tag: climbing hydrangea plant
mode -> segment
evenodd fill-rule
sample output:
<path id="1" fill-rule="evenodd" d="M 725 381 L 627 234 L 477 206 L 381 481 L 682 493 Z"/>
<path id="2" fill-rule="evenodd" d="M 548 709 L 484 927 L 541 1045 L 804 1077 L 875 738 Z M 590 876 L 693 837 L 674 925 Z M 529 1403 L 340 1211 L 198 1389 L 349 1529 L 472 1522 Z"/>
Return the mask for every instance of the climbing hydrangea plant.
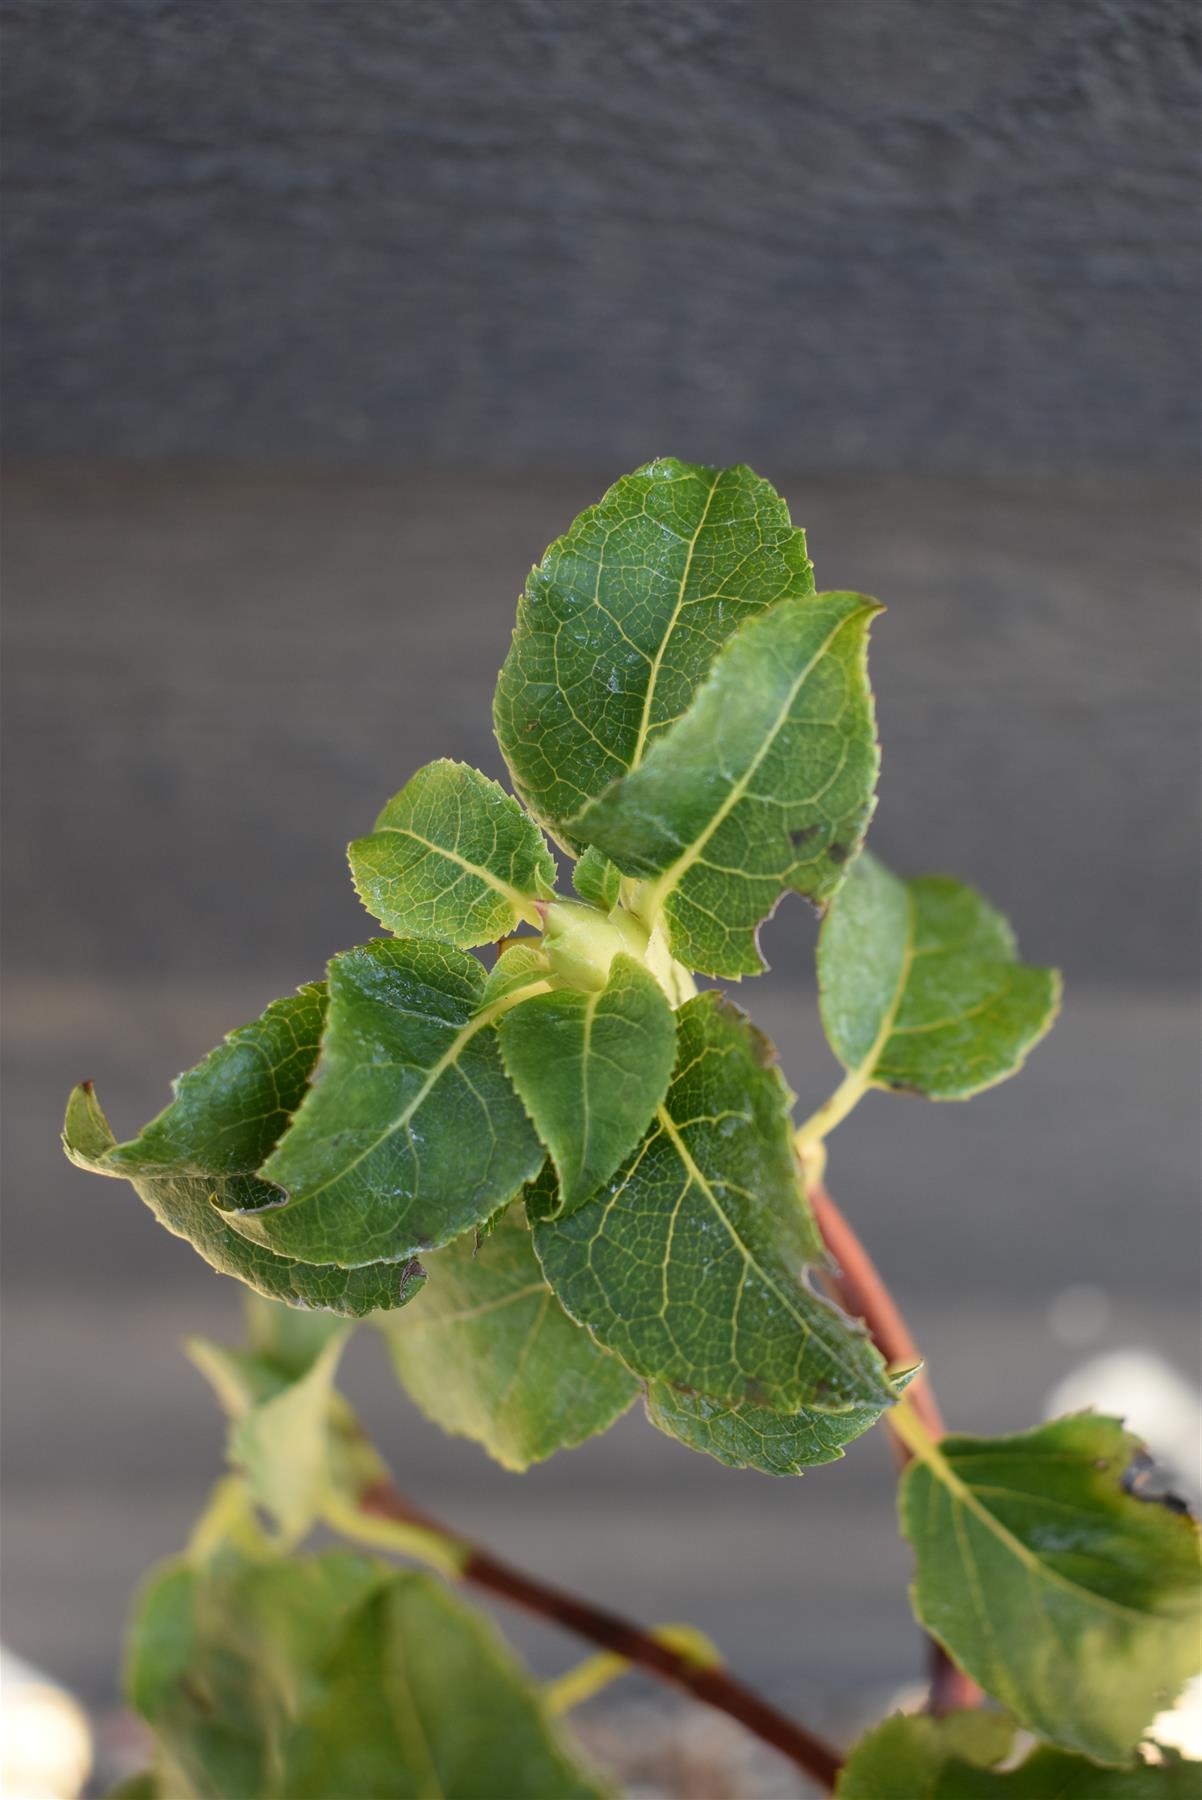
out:
<path id="1" fill-rule="evenodd" d="M 155 1768 L 123 1791 L 160 1799 L 492 1798 L 552 1800 L 609 1792 L 553 1718 L 632 1661 L 741 1719 L 825 1786 L 851 1798 L 1192 1794 L 1187 1767 L 1147 1747 L 1146 1733 L 1199 1661 L 1198 1547 L 1194 1521 L 1133 1478 L 1140 1448 L 1116 1421 L 1083 1413 L 1002 1440 L 944 1434 L 926 1374 L 889 1297 L 824 1187 L 825 1137 L 872 1087 L 959 1101 L 1012 1075 L 1051 1024 L 1060 999 L 1056 973 L 1020 962 L 1009 926 L 975 891 L 945 876 L 898 877 L 862 847 L 875 804 L 879 761 L 866 649 L 878 602 L 848 591 L 816 591 L 804 535 L 770 486 L 744 467 L 716 470 L 663 459 L 624 477 L 553 546 L 528 580 L 495 697 L 495 728 L 517 798 L 474 769 L 443 759 L 416 772 L 348 853 L 356 891 L 385 934 L 333 957 L 325 979 L 276 1002 L 176 1082 L 173 1102 L 131 1142 L 117 1143 L 88 1083 L 70 1096 L 63 1142 L 76 1164 L 130 1181 L 161 1223 L 251 1290 L 247 1346 L 188 1345 L 230 1417 L 230 1463 L 185 1555 L 152 1578 L 136 1619 L 128 1687 L 156 1742 Z M 903 1456 L 901 1524 L 915 1555 L 914 1611 L 935 1645 L 931 1709 L 887 1721 L 844 1758 L 744 1689 L 696 1632 L 639 1630 L 503 1565 L 403 1501 L 333 1383 L 345 1337 L 364 1318 L 381 1332 L 400 1381 L 426 1416 L 517 1470 L 605 1430 L 640 1396 L 656 1430 L 727 1465 L 784 1477 L 834 1460 L 883 1416 Z M 822 1024 L 846 1078 L 800 1129 L 771 1045 L 727 994 L 694 981 L 760 973 L 759 927 L 790 891 L 823 914 L 817 956 Z M 441 1577 L 473 1583 L 558 1619 L 610 1653 L 542 1691 Z M 299 1544 L 322 1521 L 359 1547 L 304 1555 Z M 550 840 L 571 864 L 575 899 L 560 894 Z M 428 1565 L 406 1573 L 370 1554 L 384 1549 Z"/>

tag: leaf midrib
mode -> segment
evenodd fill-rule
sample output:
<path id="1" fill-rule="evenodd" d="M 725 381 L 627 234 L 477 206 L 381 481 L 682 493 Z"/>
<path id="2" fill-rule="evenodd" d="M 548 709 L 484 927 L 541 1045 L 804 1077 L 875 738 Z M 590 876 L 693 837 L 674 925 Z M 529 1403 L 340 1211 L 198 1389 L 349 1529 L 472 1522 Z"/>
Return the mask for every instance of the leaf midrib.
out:
<path id="1" fill-rule="evenodd" d="M 723 471 L 716 470 L 700 518 L 687 547 L 686 556 L 672 615 L 661 636 L 659 645 L 651 665 L 640 723 L 629 766 L 632 770 L 638 767 L 642 759 L 650 726 L 655 690 L 667 648 L 682 611 L 696 546 L 707 521 L 712 502 L 721 482 Z"/>
<path id="2" fill-rule="evenodd" d="M 1161 1614 L 1127 1605 L 1080 1584 L 1043 1561 L 997 1519 L 977 1497 L 973 1489 L 960 1479 L 936 1444 L 932 1443 L 919 1454 L 930 1477 L 944 1485 L 950 1496 L 974 1516 L 1032 1576 L 1063 1588 L 1093 1605 L 1147 1623 L 1162 1618 Z"/>
<path id="3" fill-rule="evenodd" d="M 807 1340 L 820 1342 L 813 1327 L 798 1310 L 795 1299 L 784 1292 L 775 1280 L 752 1253 L 719 1203 L 709 1183 L 693 1158 L 666 1106 L 662 1104 L 657 1110 L 657 1119 L 673 1145 L 691 1182 L 696 1182 L 743 1258 L 746 1269 L 754 1271 L 780 1300 Z M 836 1367 L 840 1368 L 849 1380 L 859 1385 L 862 1379 L 859 1372 L 848 1366 L 829 1345 L 823 1342 L 822 1349 Z M 859 1403 L 852 1401 L 842 1410 L 847 1411 Z M 826 1410 L 813 1406 L 816 1411 Z"/>
<path id="4" fill-rule="evenodd" d="M 383 825 L 372 835 L 394 834 L 409 838 L 432 853 L 458 865 L 464 871 L 477 877 L 508 901 L 519 915 L 523 915 L 532 898 L 494 874 L 484 866 L 473 862 L 452 849 L 434 842 L 409 826 Z"/>
<path id="5" fill-rule="evenodd" d="M 700 859 L 705 848 L 725 820 L 745 796 L 752 780 L 774 744 L 790 714 L 799 694 L 816 666 L 828 653 L 838 635 L 861 615 L 854 612 L 840 619 L 827 635 L 791 685 L 787 698 L 778 712 L 755 755 L 742 774 L 734 783 L 704 829 L 670 866 L 645 888 L 642 911 L 646 922 L 652 926 L 667 897 Z M 789 600 L 778 603 L 788 606 Z"/>
<path id="6" fill-rule="evenodd" d="M 317 1187 L 306 1190 L 297 1203 L 305 1204 L 318 1197 L 334 1184 L 342 1181 L 385 1142 L 407 1126 L 442 1076 L 457 1060 L 471 1038 L 511 1007 L 537 994 L 552 991 L 550 982 L 542 980 L 501 997 L 475 1014 L 457 1033 L 445 1052 L 432 1067 L 418 1091 L 399 1114 L 367 1145 L 350 1161 L 342 1165 Z"/>

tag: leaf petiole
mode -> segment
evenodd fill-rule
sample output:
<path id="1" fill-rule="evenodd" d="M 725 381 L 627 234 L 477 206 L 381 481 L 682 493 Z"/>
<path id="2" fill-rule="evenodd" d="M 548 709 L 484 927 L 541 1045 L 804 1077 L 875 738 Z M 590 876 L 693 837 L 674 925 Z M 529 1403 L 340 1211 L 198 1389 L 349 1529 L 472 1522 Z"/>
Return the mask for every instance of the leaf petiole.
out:
<path id="1" fill-rule="evenodd" d="M 323 1502 L 320 1516 L 326 1525 L 346 1539 L 418 1561 L 452 1579 L 463 1579 L 472 1554 L 471 1547 L 429 1526 L 365 1511 L 342 1495 L 330 1492 Z"/>
<path id="2" fill-rule="evenodd" d="M 795 1144 L 799 1154 L 806 1160 L 807 1154 L 853 1111 L 873 1083 L 862 1068 L 850 1072 L 825 1102 L 795 1132 Z"/>
<path id="3" fill-rule="evenodd" d="M 913 1458 L 924 1463 L 951 1485 L 960 1486 L 948 1467 L 937 1446 L 936 1440 L 928 1430 L 912 1400 L 904 1393 L 887 1415 L 887 1424 Z"/>
<path id="4" fill-rule="evenodd" d="M 544 1702 L 551 1713 L 558 1716 L 570 1711 L 594 1697 L 633 1666 L 629 1660 L 615 1653 L 603 1652 L 589 1657 L 545 1685 L 543 1690 Z M 698 1670 L 721 1668 L 723 1660 L 713 1641 L 696 1628 L 686 1624 L 668 1624 L 649 1629 L 647 1636 L 686 1657 L 691 1666 Z"/>

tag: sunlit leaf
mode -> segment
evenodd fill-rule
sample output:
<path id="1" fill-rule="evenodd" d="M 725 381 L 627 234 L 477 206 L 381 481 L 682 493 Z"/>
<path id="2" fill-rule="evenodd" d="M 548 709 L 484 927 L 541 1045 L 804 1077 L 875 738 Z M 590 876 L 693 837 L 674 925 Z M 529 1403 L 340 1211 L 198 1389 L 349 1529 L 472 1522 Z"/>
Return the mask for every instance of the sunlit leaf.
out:
<path id="1" fill-rule="evenodd" d="M 985 1690 L 1032 1729 L 1059 1745 L 1108 1763 L 1128 1758 L 1150 1722 L 1198 1668 L 1202 1649 L 1202 1605 L 1197 1526 L 1190 1516 L 1131 1492 L 1127 1475 L 1141 1446 L 1114 1420 L 1083 1412 L 1008 1438 L 945 1437 L 908 1466 L 901 1490 L 902 1526 L 916 1557 L 915 1608 L 922 1623 Z"/>
<path id="2" fill-rule="evenodd" d="M 348 853 L 355 886 L 368 911 L 398 936 L 433 938 L 467 948 L 504 938 L 521 920 L 538 924 L 535 902 L 553 891 L 556 868 L 537 825 L 497 784 L 467 765 L 443 758 L 420 769 L 381 812 L 371 834 L 350 844 Z"/>
<path id="3" fill-rule="evenodd" d="M 519 605 L 513 643 L 498 683 L 494 711 L 497 736 L 520 796 L 569 848 L 583 848 L 569 822 L 616 777 L 637 766 L 660 733 L 685 711 L 721 646 L 743 621 L 783 598 L 812 594 L 813 580 L 803 532 L 792 525 L 786 505 L 769 485 L 742 466 L 721 471 L 662 458 L 622 478 L 554 544 L 531 575 Z"/>
<path id="4" fill-rule="evenodd" d="M 901 881 L 866 851 L 856 862 L 830 908 L 819 939 L 818 966 L 822 1018 L 831 1046 L 843 1064 L 862 1085 L 909 1090 L 937 1099 L 963 1099 L 1013 1074 L 1054 1020 L 1061 986 L 1056 972 L 1017 962 L 1013 936 L 1005 920 L 970 887 L 943 876 Z"/>
<path id="5" fill-rule="evenodd" d="M 866 664 L 867 632 L 879 605 L 855 593 L 829 593 L 781 603 L 745 624 L 722 650 L 687 711 L 652 744 L 639 767 L 604 790 L 572 819 L 572 833 L 603 851 L 627 875 L 643 882 L 637 910 L 650 922 L 664 911 L 672 954 L 689 968 L 732 978 L 762 970 L 756 932 L 786 891 L 796 891 L 821 906 L 833 895 L 863 838 L 872 809 L 879 758 Z"/>

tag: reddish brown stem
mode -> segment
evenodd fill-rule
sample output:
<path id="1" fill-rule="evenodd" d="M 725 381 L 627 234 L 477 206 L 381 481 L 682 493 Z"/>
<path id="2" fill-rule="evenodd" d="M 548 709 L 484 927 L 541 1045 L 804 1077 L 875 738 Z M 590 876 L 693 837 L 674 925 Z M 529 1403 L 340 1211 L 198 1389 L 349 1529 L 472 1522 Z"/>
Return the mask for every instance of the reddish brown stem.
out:
<path id="1" fill-rule="evenodd" d="M 458 1536 L 415 1508 L 385 1480 L 372 1484 L 359 1498 L 364 1512 L 420 1526 L 446 1537 L 467 1552 L 462 1579 L 555 1623 L 652 1674 L 689 1692 L 693 1697 L 731 1717 L 790 1760 L 826 1790 L 831 1791 L 842 1763 L 835 1750 L 751 1691 L 723 1668 L 704 1668 L 618 1616 L 518 1570 Z"/>
<path id="2" fill-rule="evenodd" d="M 838 1267 L 831 1277 L 831 1287 L 847 1311 L 864 1320 L 876 1346 L 889 1365 L 899 1367 L 913 1366 L 922 1360 L 918 1347 L 893 1297 L 868 1254 L 821 1181 L 808 1180 L 807 1192 L 823 1237 Z M 929 1434 L 936 1439 L 944 1435 L 946 1429 L 925 1370 L 908 1386 L 907 1396 Z"/>
<path id="3" fill-rule="evenodd" d="M 897 1305 L 874 1263 L 820 1180 L 810 1177 L 807 1181 L 807 1193 L 826 1244 L 838 1266 L 829 1278 L 831 1289 L 849 1313 L 863 1319 L 878 1349 L 891 1366 L 908 1367 L 922 1361 L 915 1341 Z M 958 1708 L 976 1707 L 985 1698 L 979 1686 L 953 1663 L 942 1647 L 931 1639 L 929 1710 L 939 1717 Z M 945 1434 L 946 1427 L 925 1370 L 907 1388 L 907 1398 L 930 1436 L 937 1440 Z M 904 1465 L 910 1453 L 895 1435 L 891 1438 L 899 1461 Z"/>

